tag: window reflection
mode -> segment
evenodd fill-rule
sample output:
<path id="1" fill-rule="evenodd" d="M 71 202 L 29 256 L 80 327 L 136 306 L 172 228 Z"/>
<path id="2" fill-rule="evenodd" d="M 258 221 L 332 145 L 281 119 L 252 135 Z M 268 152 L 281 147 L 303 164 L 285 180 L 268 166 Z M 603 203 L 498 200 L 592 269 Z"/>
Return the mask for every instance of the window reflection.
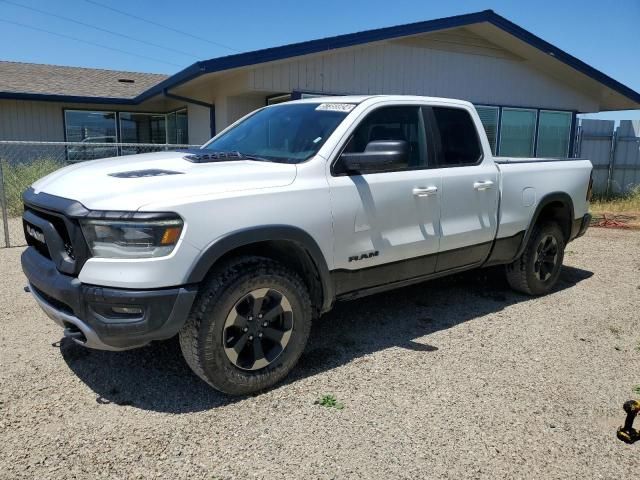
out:
<path id="1" fill-rule="evenodd" d="M 121 147 L 93 144 L 124 143 L 155 144 L 189 144 L 187 108 L 168 113 L 151 113 L 75 110 L 64 110 L 66 142 L 86 143 L 88 145 L 71 145 L 67 147 L 67 157 L 69 161 L 80 161 L 149 151 L 149 147 Z"/>

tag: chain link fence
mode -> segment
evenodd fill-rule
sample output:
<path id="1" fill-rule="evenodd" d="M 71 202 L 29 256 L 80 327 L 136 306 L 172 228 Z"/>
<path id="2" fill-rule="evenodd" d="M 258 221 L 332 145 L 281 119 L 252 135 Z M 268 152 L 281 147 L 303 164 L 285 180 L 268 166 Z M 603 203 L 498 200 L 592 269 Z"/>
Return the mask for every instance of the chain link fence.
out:
<path id="1" fill-rule="evenodd" d="M 62 167 L 79 162 L 117 156 L 200 147 L 198 145 L 116 143 L 56 142 L 0 141 L 0 218 L 2 231 L 0 233 L 0 248 L 25 245 L 21 216 L 23 209 L 21 197 L 23 191 L 40 178 Z"/>

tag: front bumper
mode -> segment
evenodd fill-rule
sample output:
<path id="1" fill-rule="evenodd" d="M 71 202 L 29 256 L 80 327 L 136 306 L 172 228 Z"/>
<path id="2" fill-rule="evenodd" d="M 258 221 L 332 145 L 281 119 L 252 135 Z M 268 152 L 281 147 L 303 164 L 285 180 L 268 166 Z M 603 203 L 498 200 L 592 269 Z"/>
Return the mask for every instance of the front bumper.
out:
<path id="1" fill-rule="evenodd" d="M 174 336 L 183 325 L 189 313 L 197 292 L 196 286 L 184 286 L 165 289 L 139 290 L 112 288 L 83 284 L 75 277 L 60 273 L 53 262 L 42 255 L 33 247 L 28 247 L 23 253 L 21 258 L 22 268 L 29 282 L 30 289 L 39 305 L 52 320 L 65 329 L 64 334 L 76 342 L 91 348 L 107 350 L 121 350 L 140 347 L 154 340 L 162 340 Z"/>

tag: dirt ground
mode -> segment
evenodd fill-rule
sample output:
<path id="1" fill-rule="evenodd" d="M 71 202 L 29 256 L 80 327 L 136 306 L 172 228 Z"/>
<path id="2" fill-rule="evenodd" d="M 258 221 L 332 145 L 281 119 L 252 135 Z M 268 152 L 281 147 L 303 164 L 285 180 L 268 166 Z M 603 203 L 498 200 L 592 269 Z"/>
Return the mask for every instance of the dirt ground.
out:
<path id="1" fill-rule="evenodd" d="M 175 340 L 121 353 L 91 351 L 61 339 L 61 332 L 23 291 L 24 279 L 19 266 L 20 248 L 0 249 L 0 478 L 305 478 L 620 478 L 636 478 L 640 470 L 640 443 L 628 446 L 616 439 L 616 428 L 625 419 L 621 404 L 634 396 L 632 388 L 640 383 L 640 232 L 594 228 L 567 248 L 564 270 L 556 292 L 536 300 L 509 291 L 499 269 L 473 272 L 339 305 L 314 325 L 307 351 L 287 382 L 263 394 L 242 398 L 229 398 L 212 390 L 188 371 Z M 332 394 L 345 408 L 328 408 L 315 403 L 320 396 Z"/>
<path id="2" fill-rule="evenodd" d="M 640 230 L 640 212 L 624 212 L 620 213 L 602 212 L 593 213 L 591 225 L 595 227 L 611 227 L 627 229 L 633 229 Z"/>

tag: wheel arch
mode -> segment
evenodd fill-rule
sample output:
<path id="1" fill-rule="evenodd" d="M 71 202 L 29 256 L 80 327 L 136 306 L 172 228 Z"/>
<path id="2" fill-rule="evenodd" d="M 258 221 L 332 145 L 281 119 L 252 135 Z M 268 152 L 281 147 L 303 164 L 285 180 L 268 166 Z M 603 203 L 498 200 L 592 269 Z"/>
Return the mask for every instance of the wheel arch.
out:
<path id="1" fill-rule="evenodd" d="M 286 225 L 265 225 L 240 230 L 227 234 L 204 249 L 195 263 L 187 279 L 187 283 L 201 283 L 213 267 L 226 259 L 240 255 L 256 255 L 265 256 L 281 262 L 294 270 L 301 275 L 307 286 L 315 306 L 319 313 L 325 312 L 331 309 L 335 298 L 333 286 L 325 258 L 319 246 L 309 233 L 297 227 Z"/>
<path id="2" fill-rule="evenodd" d="M 572 234 L 572 228 L 575 216 L 573 202 L 569 194 L 565 192 L 552 192 L 542 197 L 533 214 L 515 258 L 519 258 L 525 250 L 534 227 L 538 222 L 546 220 L 552 220 L 557 222 L 562 230 L 565 238 L 565 242 L 569 242 Z"/>

